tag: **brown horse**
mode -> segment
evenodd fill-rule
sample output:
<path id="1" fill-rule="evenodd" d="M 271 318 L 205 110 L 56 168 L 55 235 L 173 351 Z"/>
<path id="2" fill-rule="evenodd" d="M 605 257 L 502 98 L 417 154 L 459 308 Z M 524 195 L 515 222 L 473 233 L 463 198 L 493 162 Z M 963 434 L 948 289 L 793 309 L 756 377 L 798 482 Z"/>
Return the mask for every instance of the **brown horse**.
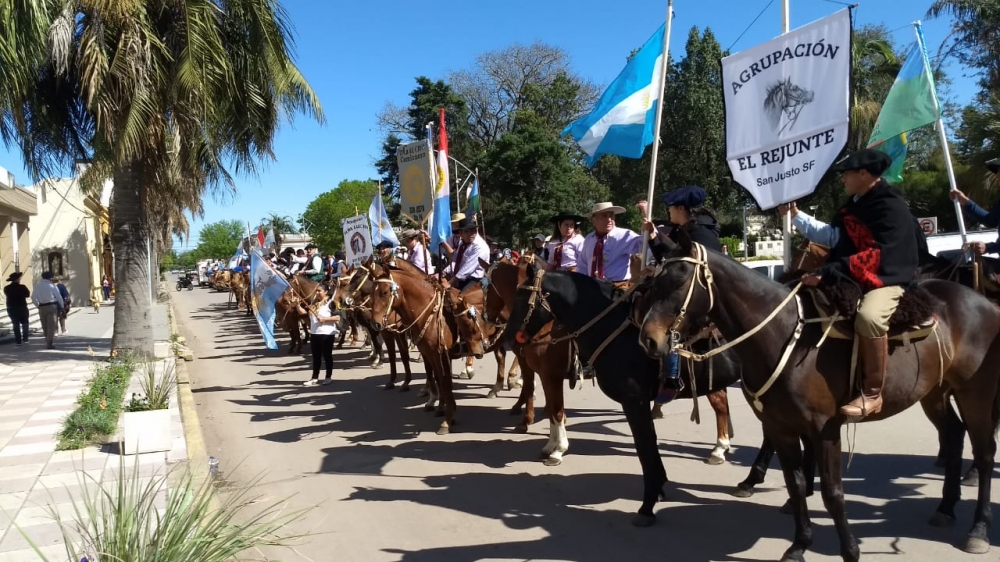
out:
<path id="1" fill-rule="evenodd" d="M 309 341 L 308 322 L 308 314 L 302 314 L 299 310 L 302 300 L 293 289 L 289 287 L 275 303 L 275 325 L 289 333 L 290 341 L 288 354 L 300 353 L 304 343 Z M 302 329 L 305 322 L 305 330 Z"/>
<path id="2" fill-rule="evenodd" d="M 384 388 L 388 390 L 394 388 L 397 377 L 396 352 L 398 348 L 405 373 L 405 379 L 400 389 L 402 391 L 408 391 L 412 376 L 406 334 L 389 330 L 376 331 L 373 326 L 371 303 L 372 294 L 376 285 L 372 272 L 373 260 L 368 260 L 367 264 L 362 264 L 354 274 L 348 279 L 343 291 L 345 305 L 352 313 L 357 323 L 369 332 L 369 338 L 372 344 L 373 369 L 381 364 L 383 342 L 388 351 L 390 364 L 390 377 Z M 389 318 L 388 326 L 399 326 L 401 321 L 394 311 Z"/>
<path id="3" fill-rule="evenodd" d="M 841 557 L 847 561 L 859 561 L 860 550 L 849 529 L 844 500 L 841 467 L 841 429 L 845 421 L 837 409 L 853 396 L 854 369 L 844 358 L 853 356 L 851 340 L 825 339 L 823 326 L 811 323 L 820 313 L 807 297 L 796 294 L 801 284 L 790 289 L 693 243 L 682 231 L 677 244 L 671 247 L 650 292 L 653 303 L 641 329 L 640 342 L 652 357 L 661 357 L 670 350 L 667 333 L 691 329 L 685 318 L 710 318 L 742 360 L 743 389 L 778 453 L 796 520 L 795 539 L 781 560 L 800 561 L 812 542 L 812 531 L 805 499 L 806 486 L 800 438 L 804 436 L 814 447 L 820 472 L 822 497 L 839 533 Z M 883 392 L 883 409 L 864 421 L 878 421 L 901 412 L 917 402 L 950 390 L 963 414 L 945 434 L 946 467 L 943 497 L 931 522 L 937 525 L 954 524 L 954 508 L 960 497 L 961 453 L 966 429 L 971 439 L 975 463 L 981 475 L 992 475 L 996 448 L 994 429 L 1000 417 L 1000 337 L 1000 311 L 987 299 L 962 285 L 938 280 L 923 280 L 918 287 L 929 295 L 936 322 L 926 337 L 906 338 L 911 317 L 892 331 L 902 340 L 892 342 Z M 981 554 L 989 550 L 991 478 L 983 477 L 980 481 L 974 522 L 963 549 Z"/>
<path id="4" fill-rule="evenodd" d="M 434 403 L 440 399 L 436 413 L 445 417 L 437 432 L 440 435 L 447 434 L 455 423 L 455 400 L 452 392 L 451 359 L 447 351 L 454 345 L 455 335 L 445 320 L 443 302 L 443 288 L 430 283 L 425 274 L 414 268 L 405 268 L 405 261 L 396 261 L 399 267 L 395 269 L 385 264 L 372 265 L 375 285 L 371 304 L 374 328 L 379 331 L 389 329 L 406 332 L 419 349 L 426 365 L 429 391 L 425 411 L 435 411 Z M 389 328 L 393 311 L 398 314 L 403 326 Z"/>
<path id="5" fill-rule="evenodd" d="M 497 373 L 495 386 L 488 393 L 488 398 L 496 398 L 504 387 L 509 391 L 520 386 L 516 372 L 517 361 L 513 362 L 510 372 L 504 377 L 506 365 L 506 353 L 500 341 L 501 328 L 484 320 L 484 301 L 483 280 L 478 280 L 465 287 L 462 291 L 452 288 L 445 292 L 446 312 L 452 315 L 458 331 L 464 343 L 464 349 L 459 349 L 458 356 L 468 356 L 480 359 L 488 352 L 493 353 L 497 363 Z"/>

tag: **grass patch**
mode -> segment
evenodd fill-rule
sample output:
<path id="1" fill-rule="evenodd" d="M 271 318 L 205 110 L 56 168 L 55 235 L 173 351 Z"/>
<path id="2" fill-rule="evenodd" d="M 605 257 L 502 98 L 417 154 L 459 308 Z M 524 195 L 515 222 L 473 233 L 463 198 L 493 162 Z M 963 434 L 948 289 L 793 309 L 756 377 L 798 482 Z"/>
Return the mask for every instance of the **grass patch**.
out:
<path id="1" fill-rule="evenodd" d="M 124 394 L 129 384 L 136 362 L 130 357 L 113 357 L 106 363 L 96 363 L 94 375 L 89 382 L 86 390 L 77 398 L 77 408 L 63 421 L 63 428 L 59 435 L 57 450 L 79 449 L 115 433 L 122 407 Z"/>

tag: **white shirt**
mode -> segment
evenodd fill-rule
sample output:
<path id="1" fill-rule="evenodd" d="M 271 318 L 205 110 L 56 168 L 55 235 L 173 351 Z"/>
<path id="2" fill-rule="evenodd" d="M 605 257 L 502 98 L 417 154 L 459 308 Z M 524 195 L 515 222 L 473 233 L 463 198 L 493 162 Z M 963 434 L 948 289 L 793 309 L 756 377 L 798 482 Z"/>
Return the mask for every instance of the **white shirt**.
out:
<path id="1" fill-rule="evenodd" d="M 642 237 L 633 231 L 615 226 L 606 236 L 603 248 L 603 265 L 604 279 L 613 282 L 630 280 L 629 260 L 631 255 L 641 252 L 642 244 Z M 593 253 L 597 242 L 596 232 L 592 232 L 585 238 L 583 246 L 577 257 L 577 272 L 585 275 L 592 276 Z"/>
<path id="2" fill-rule="evenodd" d="M 335 315 L 333 310 L 331 310 L 331 302 L 327 303 L 316 308 L 315 312 L 310 312 L 310 333 L 320 335 L 331 335 L 337 333 L 336 324 L 331 322 L 322 322 L 318 319 L 324 319 L 329 318 Z"/>
<path id="3" fill-rule="evenodd" d="M 31 298 L 36 307 L 45 304 L 56 303 L 60 308 L 62 305 L 62 298 L 56 286 L 50 280 L 42 279 L 35 283 L 31 292 L 32 294 Z"/>

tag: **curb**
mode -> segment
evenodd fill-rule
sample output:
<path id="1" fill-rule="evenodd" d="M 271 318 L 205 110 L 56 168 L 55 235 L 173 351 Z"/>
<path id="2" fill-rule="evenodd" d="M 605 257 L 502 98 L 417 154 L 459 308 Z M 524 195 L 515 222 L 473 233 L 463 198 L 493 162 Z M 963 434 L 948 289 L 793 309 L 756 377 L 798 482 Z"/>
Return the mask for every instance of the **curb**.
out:
<path id="1" fill-rule="evenodd" d="M 192 390 L 185 359 L 175 358 L 177 375 L 177 396 L 186 440 L 189 469 L 194 473 L 208 476 L 208 456 Z M 171 335 L 180 333 L 176 326 L 175 315 L 172 299 L 169 299 L 167 304 L 169 313 L 169 324 Z"/>

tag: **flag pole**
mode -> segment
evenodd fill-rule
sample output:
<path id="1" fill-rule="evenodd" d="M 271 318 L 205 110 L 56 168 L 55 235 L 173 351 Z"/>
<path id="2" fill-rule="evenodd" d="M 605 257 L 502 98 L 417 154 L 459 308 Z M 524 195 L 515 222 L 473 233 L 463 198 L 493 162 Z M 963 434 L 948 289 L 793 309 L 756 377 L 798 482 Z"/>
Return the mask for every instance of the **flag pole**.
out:
<path id="1" fill-rule="evenodd" d="M 484 239 L 486 236 L 485 219 L 485 215 L 482 206 L 481 186 L 478 181 L 478 166 L 474 172 L 474 183 L 478 186 L 479 194 L 478 192 L 479 202 L 479 209 L 478 213 L 481 220 L 482 225 L 483 229 L 483 233 Z M 467 199 L 467 205 L 468 203 L 468 197 Z"/>
<path id="2" fill-rule="evenodd" d="M 791 270 L 792 254 L 792 228 L 791 213 L 789 212 L 782 215 L 783 249 L 784 266 L 786 271 Z M 787 34 L 790 30 L 790 11 L 789 4 L 790 0 L 782 0 L 782 35 Z M 749 248 L 744 247 L 744 259 L 749 255 Z"/>
<path id="3" fill-rule="evenodd" d="M 936 92 L 936 86 L 931 90 L 938 116 L 935 126 L 942 148 L 951 191 L 958 190 L 951 158 L 949 145 Z M 928 61 L 921 31 L 921 24 L 919 20 L 913 23 L 916 37 L 921 50 L 921 55 L 924 59 L 925 73 L 926 71 L 933 81 L 933 74 Z M 961 205 L 958 200 L 954 198 L 953 203 L 957 217 L 963 248 L 969 243 Z"/>
<path id="4" fill-rule="evenodd" d="M 671 32 L 673 12 L 673 0 L 668 0 L 667 8 L 660 81 L 658 87 L 657 108 L 651 158 L 651 167 L 649 176 L 647 200 L 646 219 L 652 221 L 653 198 L 655 187 L 655 174 L 657 165 L 664 100 L 667 73 L 669 66 L 669 47 Z M 649 242 L 649 236 L 644 233 L 641 257 L 641 261 L 644 268 Z"/>

